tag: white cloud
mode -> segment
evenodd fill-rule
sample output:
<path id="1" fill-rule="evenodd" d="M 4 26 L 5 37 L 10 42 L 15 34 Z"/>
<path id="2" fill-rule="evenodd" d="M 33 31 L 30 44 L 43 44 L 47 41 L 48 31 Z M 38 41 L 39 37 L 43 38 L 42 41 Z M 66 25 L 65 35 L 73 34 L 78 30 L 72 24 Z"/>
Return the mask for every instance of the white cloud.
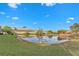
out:
<path id="1" fill-rule="evenodd" d="M 68 20 L 67 23 L 71 23 L 72 22 Z"/>
<path id="2" fill-rule="evenodd" d="M 42 7 L 44 5 L 49 7 L 50 6 L 55 6 L 57 4 L 55 3 L 41 3 Z"/>
<path id="3" fill-rule="evenodd" d="M 70 17 L 66 19 L 68 20 L 65 22 L 70 23 L 76 19 L 74 17 Z"/>
<path id="4" fill-rule="evenodd" d="M 76 19 L 73 17 L 69 17 L 70 18 L 66 19 L 72 21 Z"/>
<path id="5" fill-rule="evenodd" d="M 5 15 L 5 12 L 0 12 L 1 15 Z"/>
<path id="6" fill-rule="evenodd" d="M 20 5 L 20 3 L 8 3 L 8 6 L 12 8 L 18 8 L 18 5 Z"/>
<path id="7" fill-rule="evenodd" d="M 12 17 L 12 20 L 18 20 L 20 18 L 18 17 Z"/>

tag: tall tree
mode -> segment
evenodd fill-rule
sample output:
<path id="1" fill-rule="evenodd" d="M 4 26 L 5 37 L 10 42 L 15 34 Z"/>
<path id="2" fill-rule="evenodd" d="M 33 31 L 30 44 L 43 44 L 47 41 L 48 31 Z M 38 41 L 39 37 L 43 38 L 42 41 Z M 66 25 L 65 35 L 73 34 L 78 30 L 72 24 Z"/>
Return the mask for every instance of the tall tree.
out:
<path id="1" fill-rule="evenodd" d="M 79 37 L 79 23 L 76 23 L 71 26 L 70 27 L 71 30 L 73 34 L 72 37 L 74 38 Z"/>
<path id="2" fill-rule="evenodd" d="M 4 26 L 2 29 L 3 31 L 9 33 L 7 34 L 12 34 L 11 29 L 12 31 L 12 28 L 8 26 Z"/>
<path id="3" fill-rule="evenodd" d="M 76 31 L 74 32 L 79 31 L 79 24 L 77 23 L 76 23 L 71 26 L 70 27 L 71 31 Z"/>
<path id="4" fill-rule="evenodd" d="M 42 29 L 38 29 L 40 30 L 37 30 L 36 35 L 38 37 L 42 37 L 43 36 L 43 32 Z"/>
<path id="5" fill-rule="evenodd" d="M 41 44 L 43 35 L 43 30 L 42 29 L 38 29 L 40 30 L 37 30 L 36 35 L 40 42 Z"/>

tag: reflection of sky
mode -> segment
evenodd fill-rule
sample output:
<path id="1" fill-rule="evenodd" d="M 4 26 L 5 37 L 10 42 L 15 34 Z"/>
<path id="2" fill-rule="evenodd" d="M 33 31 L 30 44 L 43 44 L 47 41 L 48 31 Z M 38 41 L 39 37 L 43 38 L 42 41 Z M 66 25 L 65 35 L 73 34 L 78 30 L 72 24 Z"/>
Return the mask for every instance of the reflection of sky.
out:
<path id="1" fill-rule="evenodd" d="M 79 5 L 78 3 L 76 3 L 72 4 L 74 3 L 67 4 L 69 3 L 65 4 L 44 4 L 36 3 L 38 4 L 30 3 L 26 4 L 28 3 L 25 4 L 0 4 L 0 25 L 7 25 L 16 27 L 20 27 L 24 26 L 35 29 L 39 28 L 48 29 L 56 30 L 63 29 L 69 29 L 69 26 L 73 24 L 74 23 L 78 23 L 79 21 L 79 7 L 78 9 Z"/>
<path id="2" fill-rule="evenodd" d="M 24 38 L 22 39 L 29 42 L 38 43 L 39 43 L 41 39 L 41 42 L 51 44 L 56 44 L 66 42 L 69 40 L 58 40 L 57 37 L 47 38 L 49 37 L 43 37 L 42 39 L 36 38 L 38 37 L 35 37 L 31 38 Z"/>

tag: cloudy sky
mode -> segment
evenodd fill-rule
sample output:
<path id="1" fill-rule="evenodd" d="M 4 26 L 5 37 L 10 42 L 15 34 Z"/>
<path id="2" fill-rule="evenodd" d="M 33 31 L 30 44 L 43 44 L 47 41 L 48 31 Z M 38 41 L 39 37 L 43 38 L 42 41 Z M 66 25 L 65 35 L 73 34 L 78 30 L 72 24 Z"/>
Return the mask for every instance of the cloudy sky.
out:
<path id="1" fill-rule="evenodd" d="M 29 28 L 35 29 L 42 28 L 46 30 L 54 30 L 65 29 L 69 29 L 69 25 L 70 26 L 75 23 L 79 23 L 79 4 L 74 4 L 70 3 L 72 4 L 65 3 L 67 4 L 61 3 L 56 3 L 58 4 L 54 3 L 36 3 L 38 4 L 34 3 L 36 4 L 32 3 L 24 3 L 26 4 L 20 3 L 5 3 L 3 4 L 4 3 L 0 4 L 0 25 L 2 26 L 6 25 L 14 27 L 21 27 L 25 26 Z"/>

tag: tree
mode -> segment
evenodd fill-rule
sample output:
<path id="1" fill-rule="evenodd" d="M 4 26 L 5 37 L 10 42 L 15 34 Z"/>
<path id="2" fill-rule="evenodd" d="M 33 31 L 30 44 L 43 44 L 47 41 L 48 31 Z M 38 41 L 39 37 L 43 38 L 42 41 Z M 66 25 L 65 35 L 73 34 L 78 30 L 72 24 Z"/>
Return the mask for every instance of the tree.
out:
<path id="1" fill-rule="evenodd" d="M 75 32 L 78 31 L 79 31 L 79 24 L 77 23 L 73 24 L 71 27 L 70 25 L 70 30 Z"/>
<path id="2" fill-rule="evenodd" d="M 40 42 L 41 43 L 43 35 L 43 31 L 44 30 L 41 29 L 37 30 L 36 35 Z"/>
<path id="3" fill-rule="evenodd" d="M 30 33 L 27 32 L 24 34 L 26 37 L 30 37 Z"/>
<path id="4" fill-rule="evenodd" d="M 49 38 L 53 38 L 52 37 L 54 33 L 54 32 L 50 30 L 48 32 L 47 30 L 47 35 Z"/>
<path id="5" fill-rule="evenodd" d="M 17 30 L 16 26 L 15 28 L 14 26 L 14 30 Z"/>
<path id="6" fill-rule="evenodd" d="M 79 37 L 79 23 L 76 23 L 71 26 L 70 27 L 71 30 L 73 34 L 72 37 L 75 38 Z"/>
<path id="7" fill-rule="evenodd" d="M 66 30 L 61 29 L 63 30 L 58 30 L 57 32 L 58 34 L 62 33 L 66 33 L 68 31 Z"/>
<path id="8" fill-rule="evenodd" d="M 4 26 L 2 29 L 3 31 L 9 33 L 7 34 L 12 34 L 11 29 L 12 31 L 12 28 L 8 26 Z"/>
<path id="9" fill-rule="evenodd" d="M 41 37 L 43 36 L 43 32 L 40 28 L 38 31 L 37 29 L 36 36 L 40 38 Z"/>

